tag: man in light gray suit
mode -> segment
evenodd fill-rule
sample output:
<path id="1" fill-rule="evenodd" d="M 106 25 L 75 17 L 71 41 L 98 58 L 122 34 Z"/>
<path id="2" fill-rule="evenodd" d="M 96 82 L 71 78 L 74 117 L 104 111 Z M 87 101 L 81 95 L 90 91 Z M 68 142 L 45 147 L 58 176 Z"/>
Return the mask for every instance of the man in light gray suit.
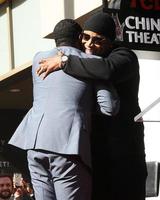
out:
<path id="1" fill-rule="evenodd" d="M 56 55 L 59 51 L 63 51 L 67 55 L 72 54 L 81 57 L 92 57 L 94 56 L 84 54 L 81 50 L 75 49 L 80 47 L 79 36 L 82 30 L 80 26 L 74 20 L 66 19 L 61 21 L 54 27 L 53 36 L 58 47 L 52 50 L 44 52 L 40 52 L 35 55 L 32 68 L 33 80 L 33 95 L 34 97 L 33 106 L 26 115 L 8 143 L 28 151 L 28 164 L 35 193 L 36 200 L 91 200 L 91 175 L 89 169 L 91 167 L 90 140 L 90 126 L 93 94 L 96 90 L 97 96 L 97 100 L 99 103 L 101 112 L 108 115 L 112 115 L 116 114 L 119 104 L 116 92 L 109 83 L 107 90 L 99 83 L 95 83 L 86 80 L 73 77 L 66 74 L 61 70 L 51 74 L 44 80 L 36 75 L 36 70 L 39 65 L 39 60 Z"/>

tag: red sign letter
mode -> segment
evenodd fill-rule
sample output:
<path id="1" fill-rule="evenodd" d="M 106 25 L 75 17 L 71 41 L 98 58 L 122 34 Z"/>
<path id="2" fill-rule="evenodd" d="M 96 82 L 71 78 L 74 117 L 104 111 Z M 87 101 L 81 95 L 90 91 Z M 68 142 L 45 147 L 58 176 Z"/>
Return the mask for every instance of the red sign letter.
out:
<path id="1" fill-rule="evenodd" d="M 130 8 L 131 7 L 132 8 L 136 8 L 136 0 L 131 0 Z"/>
<path id="2" fill-rule="evenodd" d="M 160 1 L 159 0 L 155 0 L 155 10 L 160 10 Z"/>
<path id="3" fill-rule="evenodd" d="M 153 9 L 153 0 L 147 0 L 152 3 L 150 5 L 146 5 L 146 0 L 141 0 L 141 4 L 142 8 L 146 10 L 150 10 Z"/>

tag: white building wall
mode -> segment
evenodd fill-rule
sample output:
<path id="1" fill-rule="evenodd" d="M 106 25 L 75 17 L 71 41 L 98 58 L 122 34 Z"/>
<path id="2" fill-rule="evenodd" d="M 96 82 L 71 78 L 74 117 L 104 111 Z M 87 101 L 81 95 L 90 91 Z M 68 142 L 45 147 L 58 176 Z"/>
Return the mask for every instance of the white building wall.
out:
<path id="1" fill-rule="evenodd" d="M 160 77 L 159 79 L 160 71 L 160 52 L 140 51 L 137 54 L 139 58 L 140 68 L 140 81 L 139 100 L 140 106 L 143 111 L 146 108 L 151 104 L 157 99 L 160 97 Z M 160 163 L 160 122 L 155 122 L 160 120 L 160 103 L 159 103 L 155 106 L 143 116 L 145 131 L 144 130 L 145 136 L 145 144 L 146 160 L 149 161 L 156 161 Z M 160 195 L 157 196 L 159 197 L 151 197 L 145 199 L 152 200 L 156 200 L 160 199 Z M 144 122 L 147 121 L 150 120 L 156 121 L 154 122 Z"/>
<path id="2" fill-rule="evenodd" d="M 55 25 L 59 20 L 66 18 L 70 18 L 74 19 L 78 18 L 83 15 L 102 5 L 102 0 L 78 0 L 44 0 L 40 0 L 41 16 L 41 25 L 42 37 L 46 36 L 47 35 L 51 32 L 52 32 Z"/>
<path id="3" fill-rule="evenodd" d="M 31 60 L 36 52 L 41 50 L 45 50 L 52 47 L 53 43 L 52 42 L 42 38 L 41 35 L 41 19 L 40 4 L 39 0 L 27 0 L 19 6 L 16 5 L 16 0 L 12 11 L 13 21 L 13 30 L 14 36 L 13 34 L 14 42 L 14 46 L 15 66 L 17 67 Z"/>
<path id="4" fill-rule="evenodd" d="M 32 60 L 33 57 L 36 52 L 42 50 L 47 50 L 55 47 L 54 40 L 43 38 L 51 32 L 52 32 L 55 25 L 59 20 L 66 18 L 71 18 L 75 19 L 88 12 L 102 5 L 102 0 L 95 0 L 94 2 L 91 0 L 46 0 L 13 0 L 13 7 L 12 11 L 13 23 L 13 29 L 14 51 L 15 67 L 18 67 Z M 1 65 L 0 71 L 1 75 L 9 71 L 9 56 L 8 45 L 7 20 L 5 12 L 5 8 L 4 11 L 0 10 L 0 36 L 1 41 L 0 50 L 0 67 Z"/>
<path id="5" fill-rule="evenodd" d="M 8 47 L 9 47 L 8 40 L 7 23 L 7 16 L 5 12 L 5 9 L 4 8 L 0 8 L 0 75 L 5 73 L 9 71 L 9 58 L 8 60 L 9 56 Z"/>
<path id="6" fill-rule="evenodd" d="M 139 60 L 140 64 L 140 77 L 141 75 L 140 84 L 139 97 L 141 109 L 143 110 L 157 99 L 160 97 L 160 88 L 159 90 L 160 84 L 160 77 L 159 79 L 160 71 L 160 52 L 143 52 L 144 56 L 141 55 Z M 160 103 L 159 103 L 155 106 L 143 116 L 144 123 L 145 127 L 145 135 L 146 155 L 146 159 L 149 161 L 160 161 Z M 154 121 L 152 122 L 148 122 L 148 120 Z M 147 55 L 145 54 L 148 54 L 148 58 L 147 60 Z"/>

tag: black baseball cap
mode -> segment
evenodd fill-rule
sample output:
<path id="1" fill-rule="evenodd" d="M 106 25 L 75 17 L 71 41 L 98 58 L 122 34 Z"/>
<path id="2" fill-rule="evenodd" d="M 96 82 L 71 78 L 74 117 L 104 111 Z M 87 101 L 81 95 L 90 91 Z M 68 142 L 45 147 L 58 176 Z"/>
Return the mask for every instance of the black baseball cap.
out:
<path id="1" fill-rule="evenodd" d="M 75 20 L 71 19 L 64 19 L 62 20 L 56 24 L 52 33 L 47 36 L 48 37 L 54 39 L 67 38 L 78 39 L 79 35 L 82 31 L 82 28 L 81 27 Z"/>

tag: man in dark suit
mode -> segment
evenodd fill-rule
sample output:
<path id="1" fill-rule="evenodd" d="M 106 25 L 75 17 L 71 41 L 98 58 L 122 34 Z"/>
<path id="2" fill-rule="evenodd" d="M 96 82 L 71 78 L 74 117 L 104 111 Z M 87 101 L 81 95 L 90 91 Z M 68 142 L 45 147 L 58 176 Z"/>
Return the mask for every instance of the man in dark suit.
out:
<path id="1" fill-rule="evenodd" d="M 103 56 L 103 59 L 82 59 L 72 55 L 68 56 L 68 60 L 62 68 L 65 73 L 78 77 L 84 78 L 88 80 L 101 80 L 106 81 L 111 80 L 118 92 L 120 99 L 120 112 L 113 118 L 108 118 L 107 116 L 95 115 L 93 119 L 92 147 L 93 167 L 93 187 L 93 199 L 97 200 L 102 199 L 117 200 L 121 199 L 126 200 L 145 200 L 145 185 L 147 173 L 145 158 L 144 135 L 144 128 L 143 123 L 135 123 L 134 118 L 140 111 L 138 100 L 139 80 L 140 80 L 139 71 L 139 64 L 136 54 L 128 48 L 118 46 L 115 42 L 116 34 L 116 27 L 113 19 L 109 14 L 100 12 L 90 17 L 84 24 L 82 38 L 82 42 L 85 49 L 86 53 Z M 38 69 L 38 74 L 41 74 L 41 70 L 45 71 L 44 78 L 51 72 L 57 69 L 57 66 L 61 65 L 59 56 L 43 60 Z M 75 64 L 79 65 L 76 69 Z"/>
<path id="2" fill-rule="evenodd" d="M 34 97 L 33 106 L 29 111 L 17 129 L 9 142 L 11 144 L 17 147 L 28 150 L 28 163 L 35 194 L 36 200 L 91 200 L 91 175 L 89 169 L 91 166 L 90 143 L 90 118 L 93 100 L 93 88 L 97 95 L 97 100 L 100 106 L 100 110 L 105 114 L 110 115 L 117 113 L 119 101 L 113 88 L 108 85 L 104 86 L 99 83 L 95 85 L 92 81 L 88 81 L 82 78 L 75 78 L 66 74 L 61 70 L 53 74 L 51 74 L 44 80 L 36 75 L 36 71 L 39 64 L 40 60 L 58 54 L 62 51 L 67 55 L 71 54 L 79 57 L 88 58 L 94 57 L 87 55 L 76 48 L 80 48 L 79 40 L 79 36 L 82 30 L 80 26 L 74 20 L 66 19 L 59 22 L 55 27 L 53 32 L 53 36 L 56 42 L 57 47 L 49 51 L 40 52 L 35 55 L 32 68 L 33 80 L 33 93 Z M 65 56 L 62 59 L 64 63 Z"/>

